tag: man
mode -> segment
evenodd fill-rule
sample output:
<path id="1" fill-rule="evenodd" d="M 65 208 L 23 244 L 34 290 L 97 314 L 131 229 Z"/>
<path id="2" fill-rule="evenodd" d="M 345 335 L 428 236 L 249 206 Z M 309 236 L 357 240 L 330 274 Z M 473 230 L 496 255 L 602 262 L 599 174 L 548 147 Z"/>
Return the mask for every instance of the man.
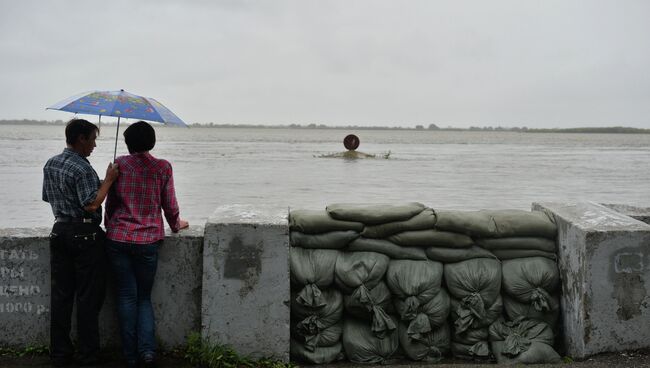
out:
<path id="1" fill-rule="evenodd" d="M 53 365 L 60 366 L 72 363 L 73 347 L 70 337 L 72 308 L 75 298 L 77 308 L 78 362 L 82 365 L 91 365 L 97 363 L 99 350 L 98 316 L 104 299 L 106 278 L 106 264 L 104 246 L 105 233 L 100 226 L 102 220 L 101 207 L 110 187 L 119 174 L 117 165 L 109 164 L 104 181 L 100 182 L 99 177 L 86 158 L 92 153 L 99 130 L 94 124 L 82 119 L 73 119 L 67 125 L 65 131 L 67 147 L 62 153 L 49 159 L 44 167 L 43 200 L 51 204 L 55 220 L 50 236 L 51 264 L 51 316 L 50 351 Z"/>

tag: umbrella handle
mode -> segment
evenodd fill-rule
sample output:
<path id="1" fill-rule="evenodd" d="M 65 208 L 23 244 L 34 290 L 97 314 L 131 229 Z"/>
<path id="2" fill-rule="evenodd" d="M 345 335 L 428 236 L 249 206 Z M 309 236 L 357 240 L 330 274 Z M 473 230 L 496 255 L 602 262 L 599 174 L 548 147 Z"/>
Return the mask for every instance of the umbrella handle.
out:
<path id="1" fill-rule="evenodd" d="M 113 163 L 115 163 L 116 159 L 117 142 L 118 138 L 119 126 L 120 122 L 120 118 L 118 115 L 117 127 L 116 132 L 115 145 L 114 154 L 114 158 Z"/>

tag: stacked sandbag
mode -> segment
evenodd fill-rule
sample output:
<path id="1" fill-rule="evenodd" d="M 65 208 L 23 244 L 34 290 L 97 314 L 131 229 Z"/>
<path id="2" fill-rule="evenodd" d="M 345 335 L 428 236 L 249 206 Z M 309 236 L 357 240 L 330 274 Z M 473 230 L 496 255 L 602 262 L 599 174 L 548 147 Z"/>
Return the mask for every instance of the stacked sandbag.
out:
<path id="1" fill-rule="evenodd" d="M 310 363 L 328 363 L 337 359 L 341 353 L 341 348 L 343 299 L 339 290 L 333 288 L 335 264 L 339 255 L 339 251 L 328 249 L 314 249 L 292 248 L 290 252 L 290 262 L 292 291 L 291 296 L 291 355 L 293 359 Z"/>
<path id="2" fill-rule="evenodd" d="M 543 321 L 554 329 L 557 323 L 560 310 L 559 303 L 559 272 L 556 262 L 544 257 L 530 257 L 503 261 L 502 266 L 503 279 L 502 284 L 505 311 L 508 319 L 512 321 L 525 318 Z"/>
<path id="3" fill-rule="evenodd" d="M 549 325 L 542 321 L 527 319 L 522 317 L 512 321 L 506 321 L 501 319 L 490 326 L 489 333 L 490 344 L 494 355 L 498 364 L 551 364 L 560 363 L 561 359 L 557 352 L 552 347 L 554 339 L 553 332 Z"/>
<path id="4" fill-rule="evenodd" d="M 451 296 L 451 319 L 452 323 L 451 346 L 451 352 L 455 357 L 465 359 L 489 359 L 490 353 L 488 342 L 488 328 L 494 321 L 500 317 L 502 310 L 502 304 L 500 296 L 501 280 L 501 264 L 498 260 L 489 258 L 478 258 L 444 265 L 444 276 L 448 290 Z"/>
<path id="5" fill-rule="evenodd" d="M 449 349 L 449 331 L 447 321 L 449 313 L 449 296 L 442 288 L 443 264 L 432 261 L 391 260 L 388 267 L 386 278 L 388 286 L 394 298 L 394 302 L 399 320 L 399 340 L 406 356 L 413 360 L 422 360 L 432 362 L 439 361 Z"/>
<path id="6" fill-rule="evenodd" d="M 381 363 L 390 357 L 398 347 L 397 326 L 396 319 L 388 314 L 392 312 L 391 296 L 384 279 L 390 259 L 384 254 L 373 252 L 342 252 L 337 259 L 335 267 L 335 283 L 343 293 L 344 305 L 346 315 L 344 319 L 343 336 L 343 345 L 346 355 L 350 361 L 358 363 Z"/>

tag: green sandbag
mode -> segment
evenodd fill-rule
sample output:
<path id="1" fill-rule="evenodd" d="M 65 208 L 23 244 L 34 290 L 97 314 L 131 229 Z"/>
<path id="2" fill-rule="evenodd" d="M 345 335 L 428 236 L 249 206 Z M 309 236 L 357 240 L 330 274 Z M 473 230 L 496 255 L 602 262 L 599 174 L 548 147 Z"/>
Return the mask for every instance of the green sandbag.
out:
<path id="1" fill-rule="evenodd" d="M 549 325 L 543 322 L 525 319 L 519 319 L 512 321 L 505 321 L 501 319 L 489 327 L 489 337 L 491 342 L 503 342 L 495 345 L 495 356 L 497 360 L 508 361 L 516 360 L 523 363 L 552 363 L 559 362 L 559 356 L 551 347 L 554 341 L 554 335 Z"/>
<path id="2" fill-rule="evenodd" d="M 422 336 L 439 327 L 447 324 L 447 318 L 449 317 L 450 305 L 448 293 L 442 288 L 439 293 L 431 300 L 418 308 L 418 311 L 414 318 L 410 320 L 401 320 L 405 323 L 407 323 L 407 333 L 411 338 L 418 339 Z M 398 310 L 403 310 L 403 305 L 406 303 L 396 300 L 396 305 Z"/>
<path id="3" fill-rule="evenodd" d="M 520 302 L 531 305 L 538 311 L 543 312 L 551 310 L 553 301 L 551 296 L 559 286 L 559 271 L 556 262 L 542 257 L 532 257 L 503 261 L 503 291 Z"/>
<path id="4" fill-rule="evenodd" d="M 403 320 L 412 320 L 418 312 L 420 306 L 431 300 L 441 289 L 443 270 L 443 264 L 433 261 L 390 260 L 386 274 L 386 281 L 390 290 L 395 297 L 404 303 L 403 308 L 400 312 L 400 318 Z"/>
<path id="5" fill-rule="evenodd" d="M 342 341 L 344 350 L 348 359 L 354 363 L 362 363 L 379 364 L 383 363 L 393 355 L 399 346 L 398 338 L 398 334 L 396 329 L 383 338 L 376 337 L 368 323 L 352 318 L 345 318 L 344 320 Z M 397 320 L 393 319 L 394 323 L 397 324 Z"/>
<path id="6" fill-rule="evenodd" d="M 317 346 L 328 346 L 339 340 L 338 337 L 332 335 L 337 329 L 325 331 L 341 321 L 343 309 L 343 298 L 339 290 L 331 288 L 322 290 L 322 298 L 325 302 L 325 306 L 318 308 L 313 308 L 307 307 L 295 301 L 297 296 L 293 293 L 291 295 L 291 320 L 292 336 L 305 343 L 306 348 L 312 349 Z"/>
<path id="7" fill-rule="evenodd" d="M 549 302 L 549 311 L 538 311 L 533 305 L 521 303 L 504 293 L 502 296 L 503 298 L 504 311 L 509 320 L 514 320 L 522 318 L 541 321 L 545 322 L 555 330 L 559 318 L 560 306 L 559 297 L 556 295 L 551 295 Z"/>
<path id="8" fill-rule="evenodd" d="M 315 352 L 320 347 L 325 347 L 332 346 L 340 342 L 342 335 L 342 319 L 335 324 L 328 327 L 319 329 L 318 333 L 311 335 L 302 335 L 303 331 L 299 328 L 299 323 L 292 320 L 290 324 L 290 336 L 294 339 L 302 344 L 305 349 L 311 352 Z"/>
<path id="9" fill-rule="evenodd" d="M 398 333 L 400 345 L 407 357 L 412 360 L 417 361 L 422 361 L 434 363 L 440 361 L 449 350 L 450 340 L 449 326 L 446 323 L 417 338 L 411 337 L 408 333 L 408 326 L 403 322 L 399 322 Z"/>
<path id="10" fill-rule="evenodd" d="M 313 351 L 307 350 L 303 344 L 292 338 L 290 341 L 290 352 L 291 360 L 313 364 L 326 364 L 342 358 L 342 345 L 340 342 L 328 347 L 318 347 Z"/>
<path id="11" fill-rule="evenodd" d="M 513 249 L 511 250 L 493 250 L 491 251 L 498 259 L 503 260 L 507 260 L 523 258 L 538 257 L 543 257 L 554 261 L 558 258 L 554 252 L 548 252 L 536 250 L 523 250 Z"/>
<path id="12" fill-rule="evenodd" d="M 367 238 L 385 238 L 391 235 L 402 232 L 417 230 L 433 229 L 436 221 L 436 216 L 434 210 L 428 207 L 418 214 L 407 220 L 387 223 L 378 225 L 370 225 L 365 227 L 361 235 Z"/>
<path id="13" fill-rule="evenodd" d="M 450 345 L 452 355 L 456 358 L 468 360 L 486 360 L 490 358 L 490 351 L 489 346 L 487 341 L 481 341 L 471 345 L 464 344 L 452 341 Z"/>
<path id="14" fill-rule="evenodd" d="M 488 341 L 489 336 L 488 327 L 472 328 L 466 330 L 461 333 L 457 333 L 452 326 L 451 330 L 454 332 L 451 335 L 451 340 L 458 343 L 470 346 L 482 341 Z"/>
<path id="15" fill-rule="evenodd" d="M 477 292 L 470 297 L 467 297 L 462 300 L 451 298 L 450 305 L 450 317 L 454 331 L 454 335 L 462 335 L 466 330 L 488 327 L 500 317 L 502 316 L 503 308 L 502 296 L 499 294 L 494 302 L 489 307 L 485 304 L 485 308 L 481 308 L 482 303 L 473 303 L 473 301 L 481 298 Z"/>
<path id="16" fill-rule="evenodd" d="M 426 208 L 423 204 L 414 202 L 400 205 L 384 204 L 344 204 L 342 203 L 329 205 L 325 208 L 331 217 L 338 220 L 360 222 L 369 225 L 374 225 L 407 220 L 422 212 Z"/>
<path id="17" fill-rule="evenodd" d="M 498 260 L 485 258 L 479 258 L 456 263 L 448 264 L 444 264 L 444 278 L 446 282 L 447 288 L 452 297 L 462 300 L 464 305 L 468 308 L 472 309 L 479 319 L 483 318 L 486 314 L 486 309 L 490 308 L 497 300 L 500 295 L 501 283 L 501 264 Z"/>
<path id="18" fill-rule="evenodd" d="M 523 364 L 553 364 L 562 363 L 562 360 L 559 354 L 554 350 L 552 346 L 542 343 L 536 342 L 532 342 L 526 351 L 513 358 L 502 353 L 506 345 L 504 341 L 490 342 L 491 348 L 498 364 L 516 365 Z"/>
<path id="19" fill-rule="evenodd" d="M 335 266 L 340 251 L 335 250 L 321 249 L 290 248 L 290 275 L 291 283 L 297 287 L 303 287 L 298 293 L 296 302 L 308 307 L 319 307 L 323 306 L 325 302 L 322 298 L 320 289 L 328 287 L 333 283 Z"/>
<path id="20" fill-rule="evenodd" d="M 557 227 L 554 223 L 545 213 L 537 211 L 509 210 L 454 211 L 437 210 L 437 216 L 436 229 L 447 231 L 462 233 L 477 238 L 532 237 L 541 237 L 551 239 L 555 239 L 557 231 Z"/>
<path id="21" fill-rule="evenodd" d="M 290 234 L 290 242 L 293 247 L 299 247 L 311 249 L 338 249 L 345 248 L 350 242 L 359 237 L 359 233 L 351 230 L 346 231 L 336 231 L 320 234 L 304 234 L 293 230 Z"/>
<path id="22" fill-rule="evenodd" d="M 483 248 L 493 251 L 496 250 L 535 250 L 552 253 L 556 253 L 556 243 L 554 240 L 540 237 L 510 237 L 508 238 L 492 238 L 476 239 L 476 244 Z"/>
<path id="23" fill-rule="evenodd" d="M 388 240 L 402 246 L 427 247 L 452 248 L 467 248 L 474 244 L 474 241 L 467 235 L 451 232 L 429 229 L 425 230 L 409 231 L 398 233 L 387 238 Z"/>
<path id="24" fill-rule="evenodd" d="M 381 281 L 373 288 L 369 290 L 368 298 L 359 298 L 360 294 L 347 295 L 343 297 L 343 304 L 347 313 L 362 320 L 371 321 L 372 330 L 375 335 L 379 337 L 385 336 L 389 332 L 396 328 L 388 314 L 393 312 L 392 300 L 390 292 L 385 282 Z"/>
<path id="25" fill-rule="evenodd" d="M 389 259 L 386 255 L 374 252 L 341 252 L 336 260 L 334 276 L 335 282 L 344 293 L 351 294 L 358 288 L 363 285 L 368 289 L 374 288 L 381 280 L 384 276 L 388 267 Z"/>
<path id="26" fill-rule="evenodd" d="M 472 246 L 468 248 L 449 248 L 431 247 L 426 249 L 425 253 L 429 259 L 447 264 L 460 262 L 468 260 L 481 258 L 486 259 L 492 259 L 497 260 L 496 256 L 489 251 L 477 246 Z"/>
<path id="27" fill-rule="evenodd" d="M 289 215 L 289 222 L 290 230 L 300 232 L 306 234 L 320 234 L 335 231 L 344 231 L 351 230 L 357 232 L 361 232 L 364 226 L 361 222 L 342 221 L 333 219 L 326 211 L 318 210 L 292 210 Z"/>
<path id="28" fill-rule="evenodd" d="M 427 257 L 424 250 L 420 248 L 408 247 L 403 247 L 386 240 L 362 238 L 358 238 L 350 243 L 347 249 L 350 252 L 357 252 L 364 251 L 381 253 L 393 259 L 427 260 Z"/>

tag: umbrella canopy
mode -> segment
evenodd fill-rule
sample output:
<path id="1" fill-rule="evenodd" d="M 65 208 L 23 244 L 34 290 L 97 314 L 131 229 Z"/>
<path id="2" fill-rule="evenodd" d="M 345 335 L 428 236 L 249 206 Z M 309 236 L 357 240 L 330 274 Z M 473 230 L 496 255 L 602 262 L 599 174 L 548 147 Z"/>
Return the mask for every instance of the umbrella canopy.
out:
<path id="1" fill-rule="evenodd" d="M 159 122 L 166 124 L 182 126 L 186 126 L 186 124 L 167 108 L 155 99 L 136 95 L 121 90 L 119 91 L 96 91 L 86 92 L 69 98 L 47 108 L 57 110 L 65 111 L 82 114 L 89 114 L 103 116 L 112 116 L 120 118 L 128 118 Z"/>
<path id="2" fill-rule="evenodd" d="M 136 95 L 126 92 L 123 89 L 119 91 L 94 91 L 82 93 L 71 97 L 51 106 L 45 109 L 49 109 L 65 111 L 82 114 L 86 114 L 99 115 L 101 122 L 101 116 L 111 116 L 118 117 L 114 155 L 114 161 L 116 157 L 117 143 L 120 119 L 127 118 L 159 122 L 161 123 L 187 127 L 185 123 L 167 108 L 155 99 Z"/>

